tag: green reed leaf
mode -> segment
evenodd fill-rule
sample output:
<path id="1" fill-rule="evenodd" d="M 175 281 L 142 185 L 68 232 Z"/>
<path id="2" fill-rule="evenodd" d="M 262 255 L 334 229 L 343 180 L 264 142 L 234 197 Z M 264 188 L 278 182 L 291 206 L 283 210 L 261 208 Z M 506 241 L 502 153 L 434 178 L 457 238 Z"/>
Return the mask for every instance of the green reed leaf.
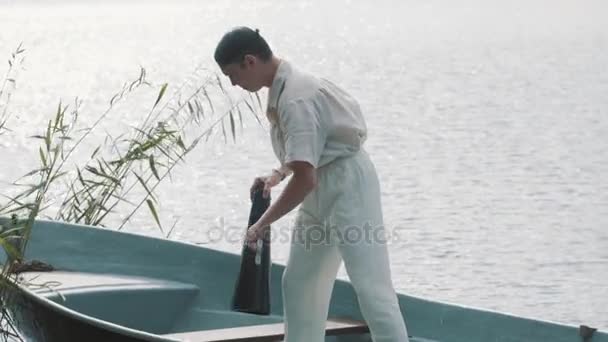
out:
<path id="1" fill-rule="evenodd" d="M 159 93 L 156 101 L 153 107 L 154 108 L 159 103 L 163 96 L 165 92 L 168 85 L 168 83 L 164 83 L 166 84 L 163 84 Z"/>

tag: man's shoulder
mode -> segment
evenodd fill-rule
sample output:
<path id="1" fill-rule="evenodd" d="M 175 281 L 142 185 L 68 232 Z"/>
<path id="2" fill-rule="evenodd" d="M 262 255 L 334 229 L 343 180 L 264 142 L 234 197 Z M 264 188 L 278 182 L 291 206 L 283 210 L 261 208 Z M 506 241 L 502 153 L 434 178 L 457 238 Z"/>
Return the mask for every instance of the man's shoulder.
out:
<path id="1" fill-rule="evenodd" d="M 284 89 L 279 101 L 279 107 L 287 105 L 294 102 L 305 101 L 314 101 L 323 86 L 321 79 L 306 71 L 294 70 L 285 81 Z"/>

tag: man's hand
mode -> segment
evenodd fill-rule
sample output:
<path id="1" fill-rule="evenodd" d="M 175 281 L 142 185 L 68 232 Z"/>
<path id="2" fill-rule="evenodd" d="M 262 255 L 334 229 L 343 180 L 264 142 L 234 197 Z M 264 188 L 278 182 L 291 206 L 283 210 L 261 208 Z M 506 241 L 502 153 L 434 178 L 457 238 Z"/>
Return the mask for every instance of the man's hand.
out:
<path id="1" fill-rule="evenodd" d="M 278 198 L 268 209 L 257 222 L 248 229 L 245 242 L 250 248 L 255 249 L 258 239 L 263 236 L 263 227 L 267 227 L 288 213 L 300 204 L 304 199 L 317 185 L 317 178 L 316 169 L 310 163 L 301 161 L 289 162 L 288 166 L 293 173 L 291 178 L 282 193 Z M 252 186 L 252 191 L 256 188 Z"/>
<path id="2" fill-rule="evenodd" d="M 271 175 L 256 177 L 250 189 L 250 193 L 253 194 L 259 187 L 263 187 L 263 197 L 268 198 L 270 194 L 271 188 L 277 185 L 281 182 L 281 175 L 277 172 L 272 172 Z"/>
<path id="3" fill-rule="evenodd" d="M 245 243 L 248 247 L 250 250 L 255 251 L 257 250 L 257 244 L 258 240 L 263 239 L 264 235 L 267 233 L 268 227 L 262 227 L 256 224 L 254 224 L 247 230 L 245 238 Z"/>

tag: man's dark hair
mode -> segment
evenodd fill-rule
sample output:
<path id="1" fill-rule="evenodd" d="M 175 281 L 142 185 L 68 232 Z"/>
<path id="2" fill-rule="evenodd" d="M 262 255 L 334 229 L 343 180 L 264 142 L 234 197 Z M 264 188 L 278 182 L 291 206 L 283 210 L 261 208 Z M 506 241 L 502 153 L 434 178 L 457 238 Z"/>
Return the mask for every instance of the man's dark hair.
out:
<path id="1" fill-rule="evenodd" d="M 255 31 L 247 27 L 238 27 L 233 29 L 224 35 L 218 44 L 215 51 L 214 57 L 216 61 L 221 67 L 233 63 L 241 63 L 245 55 L 250 54 L 255 56 L 266 62 L 270 60 L 273 54 L 269 46 L 257 29 Z"/>

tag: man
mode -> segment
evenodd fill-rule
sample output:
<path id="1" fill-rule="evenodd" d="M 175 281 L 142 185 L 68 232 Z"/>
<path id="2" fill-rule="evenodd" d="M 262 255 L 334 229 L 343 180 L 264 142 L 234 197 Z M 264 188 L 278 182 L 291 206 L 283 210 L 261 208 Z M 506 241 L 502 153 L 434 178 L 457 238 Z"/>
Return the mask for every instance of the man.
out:
<path id="1" fill-rule="evenodd" d="M 267 113 L 271 126 L 271 139 L 274 151 L 281 165 L 269 175 L 255 179 L 252 188 L 263 185 L 265 195 L 287 176 L 291 176 L 282 193 L 259 220 L 249 228 L 245 241 L 253 248 L 268 226 L 301 204 L 298 211 L 287 264 L 282 281 L 285 328 L 285 342 L 324 342 L 325 326 L 331 294 L 340 263 L 344 260 L 347 273 L 356 292 L 363 316 L 369 326 L 373 342 L 408 342 L 408 337 L 391 278 L 386 242 L 378 238 L 384 234 L 379 182 L 374 166 L 363 147 L 367 132 L 366 125 L 357 102 L 344 91 L 328 81 L 303 72 L 273 54 L 270 48 L 259 32 L 240 26 L 225 34 L 217 46 L 214 56 L 222 71 L 233 84 L 254 93 L 264 87 L 269 88 Z"/>

